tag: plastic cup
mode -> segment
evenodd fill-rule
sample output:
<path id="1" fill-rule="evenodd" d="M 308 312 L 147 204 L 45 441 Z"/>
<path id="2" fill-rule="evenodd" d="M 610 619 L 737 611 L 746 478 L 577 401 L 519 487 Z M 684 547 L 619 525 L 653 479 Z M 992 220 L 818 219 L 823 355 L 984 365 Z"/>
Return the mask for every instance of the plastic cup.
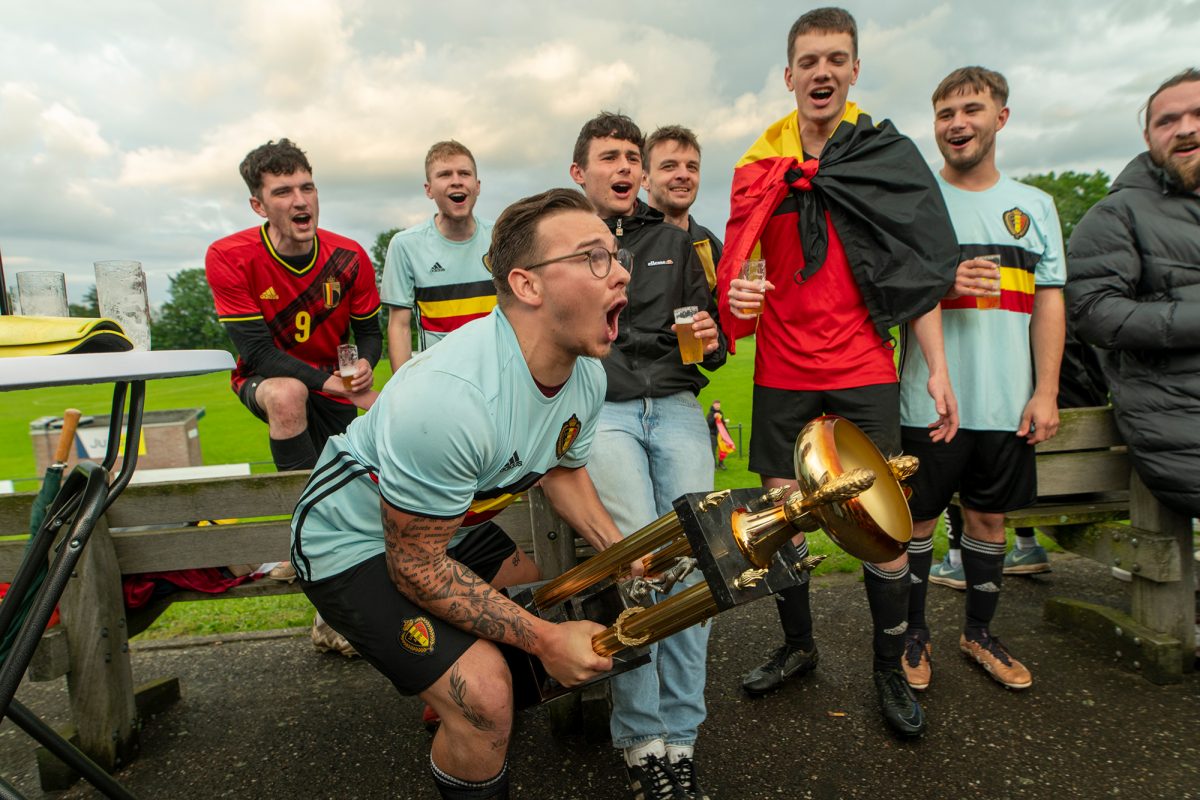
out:
<path id="1" fill-rule="evenodd" d="M 25 271 L 17 273 L 17 284 L 21 313 L 28 316 L 42 316 L 65 317 L 69 315 L 64 273 L 55 271 Z"/>
<path id="2" fill-rule="evenodd" d="M 759 259 L 744 260 L 739 276 L 741 279 L 754 282 L 758 284 L 758 291 L 763 292 L 763 297 L 761 303 L 765 303 L 765 292 L 764 285 L 766 278 L 766 264 L 765 260 Z M 761 304 L 756 310 L 745 312 L 755 315 L 761 315 L 763 307 Z"/>
<path id="3" fill-rule="evenodd" d="M 344 389 L 348 391 L 352 390 L 352 383 L 358 372 L 358 352 L 355 344 L 340 344 L 337 351 L 338 356 L 339 372 L 343 382 Z"/>
<path id="4" fill-rule="evenodd" d="M 148 352 L 151 348 L 150 318 L 146 278 L 140 262 L 127 260 L 94 261 L 95 270 L 97 299 L 101 316 L 112 319 L 120 325 L 133 344 L 135 350 Z"/>
<path id="5" fill-rule="evenodd" d="M 682 364 L 695 364 L 701 362 L 704 356 L 704 346 L 702 341 L 696 337 L 691 327 L 698 310 L 697 306 L 687 306 L 674 309 L 675 330 L 677 335 Z"/>
<path id="6" fill-rule="evenodd" d="M 1001 308 L 1001 297 L 999 293 L 994 296 L 980 296 L 976 297 L 976 305 L 978 309 L 985 310 L 996 310 Z M 975 256 L 976 259 L 985 260 L 994 264 L 999 268 L 1001 265 L 1001 256 L 998 254 L 988 254 L 986 255 Z"/>

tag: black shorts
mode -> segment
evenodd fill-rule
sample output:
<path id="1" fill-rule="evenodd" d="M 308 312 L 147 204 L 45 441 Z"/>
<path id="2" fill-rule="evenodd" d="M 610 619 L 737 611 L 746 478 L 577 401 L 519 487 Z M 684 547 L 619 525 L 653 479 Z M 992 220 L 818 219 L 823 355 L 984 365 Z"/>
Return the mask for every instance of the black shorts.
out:
<path id="1" fill-rule="evenodd" d="M 358 416 L 358 408 L 351 403 L 342 403 L 310 390 L 306 406 L 307 430 L 317 452 L 320 453 L 329 437 L 345 432 L 346 428 Z M 255 398 L 257 387 L 265 378 L 253 374 L 245 380 L 237 393 L 240 400 L 257 418 L 264 422 L 268 422 L 267 414 L 257 403 Z"/>
<path id="2" fill-rule="evenodd" d="M 752 431 L 750 446 L 749 469 L 763 477 L 794 479 L 794 449 L 796 440 L 803 427 L 814 418 L 828 413 L 844 417 L 862 429 L 886 457 L 900 453 L 899 386 L 896 382 L 841 390 L 823 391 L 784 390 L 755 385 L 753 394 Z"/>
<path id="3" fill-rule="evenodd" d="M 326 622 L 346 638 L 363 657 L 390 680 L 400 693 L 408 695 L 418 694 L 437 681 L 479 638 L 437 617 L 409 601 L 396 587 L 389 576 L 384 553 L 330 578 L 312 583 L 300 580 L 301 587 Z M 506 559 L 513 555 L 517 545 L 494 523 L 485 523 L 448 551 L 449 555 L 485 580 L 492 581 Z"/>
<path id="4" fill-rule="evenodd" d="M 935 443 L 930 440 L 928 429 L 904 426 L 902 433 L 903 452 L 921 459 L 918 471 L 908 482 L 913 491 L 909 504 L 913 519 L 919 521 L 935 520 L 944 510 L 957 490 L 963 507 L 985 513 L 1004 513 L 1032 505 L 1036 501 L 1037 491 L 1035 448 L 1013 432 L 960 429 L 950 443 Z"/>

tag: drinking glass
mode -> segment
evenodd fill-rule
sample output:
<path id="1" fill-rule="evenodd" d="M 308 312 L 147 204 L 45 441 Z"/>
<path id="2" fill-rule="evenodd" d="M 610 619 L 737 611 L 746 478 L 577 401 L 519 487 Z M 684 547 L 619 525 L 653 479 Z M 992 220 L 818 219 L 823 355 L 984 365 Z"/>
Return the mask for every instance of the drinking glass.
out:
<path id="1" fill-rule="evenodd" d="M 127 260 L 94 261 L 98 306 L 102 317 L 111 318 L 120 325 L 133 344 L 134 350 L 149 351 L 151 347 L 150 318 L 146 278 L 140 262 Z"/>

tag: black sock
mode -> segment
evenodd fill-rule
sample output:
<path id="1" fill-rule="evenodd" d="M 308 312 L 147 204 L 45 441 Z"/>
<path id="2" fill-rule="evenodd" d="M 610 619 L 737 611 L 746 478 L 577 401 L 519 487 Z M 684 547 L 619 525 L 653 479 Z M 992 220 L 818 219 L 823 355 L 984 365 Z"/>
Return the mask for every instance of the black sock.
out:
<path id="1" fill-rule="evenodd" d="M 876 565 L 864 562 L 863 567 L 865 583 L 873 624 L 874 670 L 898 670 L 904 647 L 910 585 L 909 569 L 907 565 L 895 570 L 884 570 Z"/>
<path id="2" fill-rule="evenodd" d="M 961 539 L 964 528 L 963 518 L 961 508 L 952 504 L 947 507 L 945 514 L 945 528 L 949 543 L 949 549 L 961 549 Z"/>
<path id="3" fill-rule="evenodd" d="M 975 633 L 987 628 L 994 616 L 998 603 L 1002 580 L 1003 565 L 1006 547 L 1004 542 L 993 543 L 976 540 L 966 533 L 962 540 L 962 558 L 966 584 L 966 629 Z"/>
<path id="4" fill-rule="evenodd" d="M 790 647 L 811 651 L 814 645 L 809 590 L 811 584 L 807 582 L 800 586 L 788 588 L 776 594 L 777 609 L 785 636 L 785 643 Z M 807 558 L 809 553 L 806 541 L 796 548 L 800 560 Z"/>
<path id="5" fill-rule="evenodd" d="M 273 460 L 278 471 L 285 471 L 311 469 L 316 465 L 318 454 L 309 435 L 307 430 L 295 436 L 287 439 L 270 439 L 270 448 Z"/>
<path id="6" fill-rule="evenodd" d="M 919 629 L 928 632 L 928 626 L 925 615 L 929 573 L 932 561 L 932 536 L 924 539 L 912 539 L 907 550 L 910 575 L 910 588 L 908 606 L 908 629 Z"/>
<path id="7" fill-rule="evenodd" d="M 509 800 L 509 781 L 506 761 L 498 774 L 492 778 L 484 781 L 467 781 L 451 776 L 439 768 L 430 757 L 431 773 L 442 800 Z"/>

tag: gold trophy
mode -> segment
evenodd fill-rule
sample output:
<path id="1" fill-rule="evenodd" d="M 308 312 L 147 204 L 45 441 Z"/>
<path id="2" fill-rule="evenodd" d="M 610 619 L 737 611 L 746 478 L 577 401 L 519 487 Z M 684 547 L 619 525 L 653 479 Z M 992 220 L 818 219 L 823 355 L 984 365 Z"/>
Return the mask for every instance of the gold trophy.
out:
<path id="1" fill-rule="evenodd" d="M 614 670 L 594 680 L 601 680 L 648 662 L 648 645 L 737 606 L 804 583 L 823 556 L 800 559 L 790 540 L 796 533 L 824 529 L 843 550 L 857 558 L 873 562 L 891 561 L 905 551 L 913 530 L 903 482 L 917 470 L 917 459 L 906 455 L 887 460 L 857 426 L 838 416 L 822 416 L 807 424 L 796 441 L 794 459 L 798 490 L 787 496 L 781 490 L 741 489 L 683 495 L 675 501 L 673 511 L 553 580 L 512 589 L 513 600 L 540 617 L 553 621 L 588 619 L 609 626 L 592 638 L 594 652 L 614 658 Z M 506 651 L 514 679 L 514 694 L 519 708 L 571 692 L 548 677 L 538 660 L 510 647 Z M 657 604 L 648 604 L 652 590 L 663 593 L 698 568 L 705 579 Z M 640 559 L 646 577 L 630 578 L 630 564 Z"/>

